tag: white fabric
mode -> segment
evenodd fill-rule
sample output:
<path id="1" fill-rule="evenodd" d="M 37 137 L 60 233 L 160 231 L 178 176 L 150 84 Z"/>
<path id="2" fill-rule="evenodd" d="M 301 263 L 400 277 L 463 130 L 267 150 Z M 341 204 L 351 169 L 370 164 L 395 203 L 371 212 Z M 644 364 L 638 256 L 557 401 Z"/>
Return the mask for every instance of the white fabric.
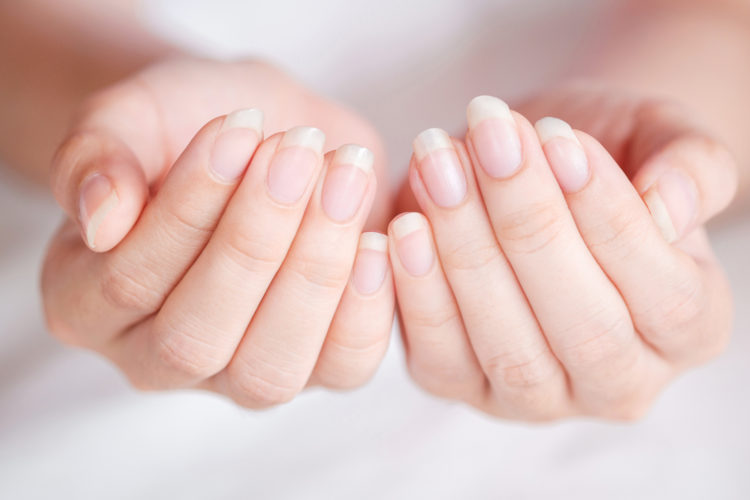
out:
<path id="1" fill-rule="evenodd" d="M 154 498 L 391 499 L 424 498 L 687 499 L 710 498 L 737 499 L 750 497 L 749 359 L 750 297 L 750 217 L 713 232 L 714 243 L 733 283 L 738 312 L 732 344 L 722 358 L 681 378 L 666 391 L 645 420 L 629 425 L 578 420 L 537 427 L 493 420 L 459 404 L 437 400 L 419 391 L 407 377 L 397 336 L 377 376 L 364 389 L 344 394 L 315 390 L 304 393 L 292 403 L 264 412 L 247 412 L 216 396 L 197 392 L 136 394 L 111 365 L 92 354 L 60 346 L 44 332 L 37 282 L 44 245 L 60 216 L 52 201 L 3 173 L 0 177 L 0 498 Z M 461 127 L 464 104 L 475 94 L 489 92 L 512 97 L 540 85 L 564 68 L 580 40 L 594 5 L 583 2 L 495 2 L 491 1 L 353 2 L 344 0 L 251 2 L 163 0 L 149 3 L 147 19 L 156 29 L 187 45 L 215 56 L 262 55 L 283 65 L 313 86 L 354 106 L 373 120 L 386 136 L 394 165 L 405 164 L 412 136 L 426 126 Z"/>

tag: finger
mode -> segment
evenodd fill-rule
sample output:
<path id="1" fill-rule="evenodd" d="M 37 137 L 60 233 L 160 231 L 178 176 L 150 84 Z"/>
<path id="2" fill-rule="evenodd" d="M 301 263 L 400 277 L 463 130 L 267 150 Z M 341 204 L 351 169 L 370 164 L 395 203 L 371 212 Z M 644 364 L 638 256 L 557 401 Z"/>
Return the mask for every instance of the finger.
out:
<path id="1" fill-rule="evenodd" d="M 337 309 L 309 383 L 335 389 L 351 389 L 362 385 L 372 377 L 386 352 L 393 323 L 394 307 L 394 292 L 387 251 L 387 237 L 381 233 L 368 232 L 361 235 L 357 254 L 349 281 Z"/>
<path id="2" fill-rule="evenodd" d="M 617 291 L 591 255 L 577 230 L 562 193 L 547 163 L 535 131 L 521 115 L 511 113 L 503 102 L 496 98 L 480 97 L 470 102 L 467 114 L 473 116 L 467 140 L 473 156 L 475 173 L 498 241 L 513 269 L 552 349 L 570 376 L 573 394 L 585 412 L 604 415 L 626 403 L 647 364 L 643 343 L 635 333 L 626 307 Z M 575 141 L 562 137 L 563 143 L 578 169 L 585 170 L 585 156 Z M 546 144 L 549 136 L 563 132 L 549 127 L 539 129 Z"/>
<path id="3" fill-rule="evenodd" d="M 496 240 L 472 171 L 468 155 L 462 143 L 450 139 L 447 133 L 439 129 L 428 129 L 417 137 L 414 144 L 415 154 L 410 171 L 410 181 L 416 198 L 431 224 L 442 266 L 460 310 L 472 347 L 493 389 L 489 403 L 496 407 L 495 412 L 507 417 L 526 419 L 537 419 L 565 414 L 568 401 L 567 380 L 560 364 L 552 353 L 522 290 Z"/>
<path id="4" fill-rule="evenodd" d="M 262 138 L 262 113 L 256 109 L 246 109 L 211 121 L 199 131 L 173 166 L 156 195 L 147 205 L 137 223 L 126 238 L 114 249 L 106 254 L 102 276 L 105 298 L 125 316 L 139 317 L 157 310 L 165 298 L 198 255 L 208 240 Z"/>
<path id="5" fill-rule="evenodd" d="M 62 288 L 66 292 L 50 296 L 48 314 L 77 333 L 79 343 L 91 346 L 101 346 L 123 331 L 124 326 L 158 309 L 165 295 L 205 243 L 207 232 L 196 229 L 193 242 L 178 231 L 184 221 L 206 229 L 214 224 L 235 187 L 236 182 L 226 182 L 210 172 L 208 159 L 217 133 L 222 127 L 223 118 L 211 122 L 200 131 L 176 163 L 161 189 L 126 240 L 115 249 L 104 254 L 91 254 L 73 238 L 65 237 L 59 258 L 64 260 L 46 283 L 48 287 Z M 227 127 L 225 131 L 231 136 L 216 141 L 216 149 L 239 148 L 240 155 L 251 155 L 259 136 L 255 130 Z M 253 123 L 258 124 L 259 111 L 250 111 Z M 241 119 L 242 111 L 231 120 Z M 74 314 L 84 309 L 87 314 Z M 240 165 L 248 161 L 242 158 Z"/>
<path id="6" fill-rule="evenodd" d="M 90 248 L 98 252 L 106 251 L 118 244 L 135 223 L 148 196 L 148 186 L 163 169 L 167 145 L 162 141 L 161 120 L 152 104 L 152 98 L 142 85 L 130 82 L 110 88 L 88 100 L 85 113 L 59 148 L 52 162 L 51 185 L 54 195 L 69 217 L 78 223 L 83 240 Z"/>
<path id="7" fill-rule="evenodd" d="M 359 236 L 374 198 L 376 185 L 372 152 L 358 145 L 343 145 L 332 155 L 311 199 L 299 230 L 286 257 L 257 310 L 230 364 L 215 377 L 216 386 L 244 406 L 263 407 L 288 401 L 305 386 L 314 366 L 349 277 L 356 252 Z"/>
<path id="8" fill-rule="evenodd" d="M 244 178 L 234 194 L 210 240 L 197 259 L 170 294 L 155 317 L 124 337 L 118 349 L 123 362 L 138 358 L 140 366 L 137 371 L 146 386 L 167 387 L 192 385 L 221 371 L 230 361 L 257 307 L 284 259 L 293 240 L 322 167 L 325 136 L 318 128 L 298 127 L 267 139 L 259 147 Z"/>
<path id="9" fill-rule="evenodd" d="M 389 224 L 389 247 L 408 366 L 411 376 L 422 387 L 436 396 L 479 403 L 484 400 L 487 390 L 487 382 L 470 343 L 455 300 L 436 255 L 434 243 L 427 221 L 421 214 L 412 212 L 400 215 Z"/>
<path id="10" fill-rule="evenodd" d="M 81 236 L 88 247 L 97 252 L 107 251 L 116 245 L 135 223 L 148 195 L 148 187 L 141 165 L 130 149 L 118 139 L 100 131 L 77 132 L 62 144 L 55 157 L 51 173 L 52 190 L 60 204 L 68 215 L 78 223 Z"/>
<path id="11" fill-rule="evenodd" d="M 671 243 L 682 238 L 727 207 L 734 196 L 737 186 L 737 169 L 735 160 L 726 148 L 695 127 L 673 106 L 658 104 L 643 106 L 636 116 L 635 131 L 630 148 L 631 162 L 638 166 L 632 182 L 642 196 L 665 239 Z"/>
<path id="12" fill-rule="evenodd" d="M 726 342 L 729 332 L 728 294 L 722 280 L 712 268 L 713 259 L 708 245 L 696 245 L 705 250 L 701 258 L 708 265 L 701 267 L 695 260 L 667 242 L 650 216 L 648 209 L 626 176 L 606 150 L 593 138 L 582 132 L 575 132 L 585 152 L 590 172 L 590 178 L 577 178 L 561 148 L 552 143 L 544 146 L 548 160 L 566 195 L 567 201 L 581 235 L 599 264 L 619 290 L 627 305 L 637 330 L 656 351 L 675 364 L 688 364 L 703 360 L 717 352 Z M 665 365 L 654 377 L 664 380 L 671 372 Z"/>

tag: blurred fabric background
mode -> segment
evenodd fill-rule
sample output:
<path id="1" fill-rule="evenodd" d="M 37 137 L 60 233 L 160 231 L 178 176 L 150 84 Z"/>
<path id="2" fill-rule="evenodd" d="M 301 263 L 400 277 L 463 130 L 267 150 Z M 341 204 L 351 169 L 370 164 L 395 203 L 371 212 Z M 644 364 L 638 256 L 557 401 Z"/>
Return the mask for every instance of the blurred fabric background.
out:
<path id="1" fill-rule="evenodd" d="M 143 394 L 132 391 L 117 370 L 95 355 L 62 346 L 45 334 L 38 288 L 40 265 L 47 240 L 62 216 L 49 195 L 0 170 L 0 498 L 230 498 L 623 498 L 750 498 L 750 400 L 747 387 L 750 380 L 750 265 L 750 216 L 712 229 L 712 239 L 734 287 L 737 313 L 733 342 L 721 359 L 689 373 L 667 389 L 645 420 L 630 425 L 578 420 L 542 426 L 495 421 L 463 406 L 426 396 L 407 378 L 398 334 L 376 378 L 363 389 L 342 395 L 313 389 L 283 407 L 261 412 L 245 411 L 214 395 L 185 392 Z M 340 0 L 317 2 L 210 2 L 163 0 L 144 4 L 144 22 L 176 43 L 212 57 L 260 56 L 274 61 L 320 91 L 345 102 L 369 117 L 385 136 L 395 176 L 407 164 L 412 136 L 429 125 L 461 130 L 465 103 L 475 94 L 491 92 L 510 100 L 539 88 L 573 61 L 579 44 L 590 43 L 586 31 L 607 2 L 513 2 L 507 1 L 379 2 L 366 6 Z M 290 8 L 302 22 L 290 22 Z"/>

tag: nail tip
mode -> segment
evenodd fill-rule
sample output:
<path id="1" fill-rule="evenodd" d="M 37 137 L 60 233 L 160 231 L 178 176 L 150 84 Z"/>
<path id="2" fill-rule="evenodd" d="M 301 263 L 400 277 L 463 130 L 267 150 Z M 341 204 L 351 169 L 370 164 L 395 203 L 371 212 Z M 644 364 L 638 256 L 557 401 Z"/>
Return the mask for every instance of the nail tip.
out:
<path id="1" fill-rule="evenodd" d="M 441 128 L 433 127 L 424 130 L 417 135 L 412 143 L 413 149 L 416 157 L 419 161 L 431 152 L 442 149 L 449 149 L 453 148 L 453 143 L 449 134 Z"/>
<path id="2" fill-rule="evenodd" d="M 337 148 L 331 163 L 340 164 L 349 164 L 359 168 L 367 173 L 373 171 L 374 159 L 374 153 L 369 149 L 363 146 L 356 144 L 345 144 Z"/>
<path id="3" fill-rule="evenodd" d="M 306 147 L 314 150 L 318 152 L 322 152 L 325 145 L 326 137 L 324 132 L 318 128 L 310 126 L 297 126 L 287 130 L 284 134 L 279 145 L 279 148 L 294 146 Z"/>
<path id="4" fill-rule="evenodd" d="M 543 145 L 555 138 L 560 137 L 570 139 L 581 145 L 571 126 L 565 121 L 555 117 L 548 116 L 540 119 L 535 122 L 534 127 L 541 144 Z"/>
<path id="5" fill-rule="evenodd" d="M 423 218 L 418 212 L 409 212 L 401 215 L 393 221 L 392 228 L 393 233 L 396 239 L 400 239 L 419 230 L 424 228 L 425 226 Z"/>
<path id="6" fill-rule="evenodd" d="M 363 232 L 360 237 L 359 246 L 360 249 L 366 249 L 384 252 L 387 250 L 387 236 L 381 233 L 375 232 Z"/>
<path id="7" fill-rule="evenodd" d="M 486 119 L 497 118 L 502 119 L 513 120 L 510 108 L 506 102 L 496 97 L 488 95 L 480 95 L 473 98 L 469 103 L 466 110 L 466 116 L 469 128 L 473 128 Z"/>
<path id="8" fill-rule="evenodd" d="M 244 108 L 242 109 L 236 110 L 226 116 L 222 125 L 221 129 L 244 128 L 253 130 L 261 137 L 263 133 L 264 118 L 264 114 L 259 108 Z"/>

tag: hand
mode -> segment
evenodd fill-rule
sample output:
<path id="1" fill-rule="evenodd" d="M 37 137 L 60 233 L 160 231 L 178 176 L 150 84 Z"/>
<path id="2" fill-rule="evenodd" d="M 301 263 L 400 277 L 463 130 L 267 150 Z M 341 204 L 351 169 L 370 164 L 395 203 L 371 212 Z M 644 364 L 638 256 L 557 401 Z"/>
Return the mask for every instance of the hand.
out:
<path id="1" fill-rule="evenodd" d="M 558 112 L 594 133 L 599 141 L 557 119 L 544 118 L 533 127 L 520 113 L 510 112 L 502 101 L 487 96 L 474 99 L 468 107 L 469 130 L 464 143 L 435 128 L 425 131 L 416 138 L 407 181 L 423 214 L 409 213 L 394 219 L 389 229 L 390 251 L 410 373 L 420 386 L 437 395 L 462 400 L 490 414 L 512 419 L 547 420 L 579 414 L 626 420 L 641 416 L 668 381 L 681 371 L 720 353 L 730 332 L 731 300 L 727 282 L 712 252 L 702 225 L 730 203 L 736 184 L 734 162 L 725 149 L 683 119 L 673 106 L 656 102 L 572 91 L 530 102 L 525 109 Z"/>
<path id="2" fill-rule="evenodd" d="M 393 293 L 383 234 L 361 232 L 376 197 L 376 170 L 382 170 L 380 142 L 366 123 L 342 108 L 313 95 L 273 69 L 261 65 L 181 61 L 159 65 L 93 97 L 56 157 L 52 176 L 53 190 L 70 216 L 50 244 L 43 271 L 43 298 L 49 329 L 65 342 L 94 349 L 112 359 L 138 388 L 201 387 L 225 394 L 245 406 L 257 408 L 287 401 L 308 384 L 347 389 L 362 384 L 372 375 L 387 347 L 393 312 Z M 258 109 L 244 109 L 208 121 L 187 145 L 188 138 L 212 115 L 249 105 L 263 106 L 269 120 L 264 130 L 287 129 L 263 140 L 263 115 Z M 350 143 L 324 156 L 325 144 L 362 140 L 377 152 Z M 328 140 L 321 129 L 302 125 L 316 124 L 328 132 Z"/>

